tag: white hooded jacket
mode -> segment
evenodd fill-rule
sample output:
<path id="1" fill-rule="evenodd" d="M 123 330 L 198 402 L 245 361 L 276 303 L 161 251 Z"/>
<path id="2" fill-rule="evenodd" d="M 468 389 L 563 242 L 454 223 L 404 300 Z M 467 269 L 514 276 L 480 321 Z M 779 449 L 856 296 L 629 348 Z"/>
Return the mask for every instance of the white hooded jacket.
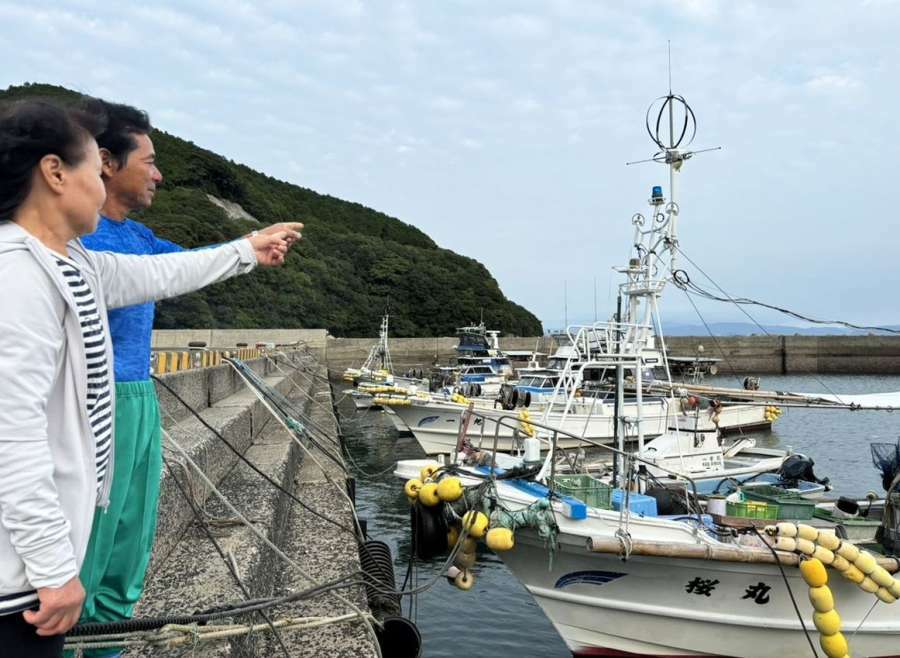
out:
<path id="1" fill-rule="evenodd" d="M 110 465 L 98 495 L 94 439 L 87 413 L 87 369 L 83 339 L 75 301 L 55 261 L 54 253 L 14 222 L 0 222 L 0 616 L 35 606 L 37 587 L 59 587 L 78 574 L 87 547 L 95 506 L 107 506 L 113 469 Z M 68 257 L 77 263 L 94 295 L 107 338 L 106 351 L 110 374 L 113 370 L 113 353 L 109 338 L 106 309 L 142 303 L 183 294 L 253 269 L 257 261 L 250 241 L 240 240 L 209 249 L 153 256 L 135 256 L 86 250 L 77 239 L 68 245 Z"/>

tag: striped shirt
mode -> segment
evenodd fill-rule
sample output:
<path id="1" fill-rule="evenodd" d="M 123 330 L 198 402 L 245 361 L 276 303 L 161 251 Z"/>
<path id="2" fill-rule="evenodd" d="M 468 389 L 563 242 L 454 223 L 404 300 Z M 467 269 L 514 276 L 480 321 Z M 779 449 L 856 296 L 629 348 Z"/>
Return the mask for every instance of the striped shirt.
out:
<path id="1" fill-rule="evenodd" d="M 81 327 L 87 366 L 87 412 L 95 440 L 96 450 L 95 454 L 98 492 L 109 465 L 109 459 L 112 442 L 112 415 L 109 367 L 106 356 L 106 336 L 93 293 L 76 264 L 58 255 L 56 261 L 75 300 Z M 30 609 L 37 609 L 39 602 L 36 590 L 0 595 L 0 617 Z"/>
<path id="2" fill-rule="evenodd" d="M 56 262 L 65 278 L 77 306 L 84 344 L 87 368 L 87 409 L 89 420 L 95 440 L 96 451 L 95 456 L 98 489 L 99 491 L 108 467 L 112 440 L 112 413 L 109 368 L 106 355 L 106 337 L 93 293 L 76 264 L 69 260 L 58 256 Z"/>

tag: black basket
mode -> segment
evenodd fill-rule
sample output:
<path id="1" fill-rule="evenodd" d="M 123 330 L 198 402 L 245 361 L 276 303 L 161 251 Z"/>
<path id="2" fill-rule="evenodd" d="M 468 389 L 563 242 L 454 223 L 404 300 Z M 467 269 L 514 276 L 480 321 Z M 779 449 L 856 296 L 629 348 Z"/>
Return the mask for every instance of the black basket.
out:
<path id="1" fill-rule="evenodd" d="M 874 466 L 881 472 L 883 488 L 888 491 L 900 471 L 900 439 L 896 444 L 888 443 L 872 443 L 870 446 Z"/>

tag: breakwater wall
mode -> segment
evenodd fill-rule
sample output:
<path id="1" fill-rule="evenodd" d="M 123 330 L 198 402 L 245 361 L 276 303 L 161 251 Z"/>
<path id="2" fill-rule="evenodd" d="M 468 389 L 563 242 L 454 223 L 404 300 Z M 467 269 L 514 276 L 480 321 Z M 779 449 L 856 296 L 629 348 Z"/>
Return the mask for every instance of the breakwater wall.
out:
<path id="1" fill-rule="evenodd" d="M 703 356 L 723 359 L 718 368 L 721 373 L 760 374 L 900 374 L 900 336 L 794 336 L 693 337 L 677 336 L 667 338 L 667 348 L 670 355 L 695 356 L 699 345 L 704 346 Z M 376 338 L 334 338 L 323 329 L 271 330 L 167 330 L 154 332 L 153 345 L 158 350 L 185 349 L 191 341 L 203 341 L 211 348 L 233 348 L 240 344 L 252 347 L 259 343 L 289 344 L 298 343 L 308 346 L 333 369 L 361 365 Z M 446 363 L 455 355 L 456 337 L 430 337 L 426 338 L 391 338 L 390 347 L 394 364 L 399 368 L 426 367 L 436 362 Z M 548 354 L 556 349 L 556 342 L 548 336 L 536 337 L 501 337 L 501 346 L 508 350 L 535 350 Z"/>
<path id="2" fill-rule="evenodd" d="M 145 591 L 134 615 L 141 618 L 186 614 L 244 600 L 277 597 L 360 571 L 359 546 L 352 531 L 354 514 L 349 499 L 336 488 L 346 491 L 350 478 L 344 462 L 326 367 L 309 351 L 297 350 L 244 361 L 253 371 L 302 410 L 304 426 L 316 428 L 314 440 L 298 439 L 284 428 L 231 365 L 196 367 L 162 375 L 160 379 L 199 414 L 198 418 L 164 386 L 157 384 L 165 433 L 158 526 Z M 209 642 L 188 634 L 180 647 L 147 646 L 127 649 L 125 656 L 189 656 L 201 658 L 286 655 L 260 615 L 218 619 L 214 623 L 255 623 L 264 627 L 252 633 Z M 375 644 L 357 618 L 300 630 L 285 628 L 279 634 L 289 655 L 299 657 L 376 656 Z M 346 600 L 364 612 L 370 611 L 362 585 L 351 585 L 333 592 L 266 609 L 271 621 L 302 617 L 335 618 L 352 612 Z"/>
<path id="3" fill-rule="evenodd" d="M 698 344 L 703 346 L 703 356 L 723 359 L 718 368 L 720 373 L 763 374 L 900 374 L 900 336 L 760 336 L 738 337 L 678 337 L 668 337 L 666 344 L 668 354 L 675 356 L 696 356 Z M 435 362 L 445 363 L 455 355 L 454 348 L 457 342 L 453 337 L 391 339 L 390 348 L 394 363 L 399 368 L 427 366 Z M 376 339 L 328 339 L 325 354 L 330 369 L 335 369 L 361 364 Z M 547 354 L 555 349 L 555 343 L 548 337 L 501 337 L 501 348 L 509 350 L 536 350 Z"/>

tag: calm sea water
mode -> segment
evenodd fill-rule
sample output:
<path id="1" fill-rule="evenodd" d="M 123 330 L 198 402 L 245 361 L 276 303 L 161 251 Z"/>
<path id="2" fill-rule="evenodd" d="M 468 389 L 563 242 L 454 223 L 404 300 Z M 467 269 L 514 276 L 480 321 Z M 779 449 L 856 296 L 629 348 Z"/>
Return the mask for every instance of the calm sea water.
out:
<path id="1" fill-rule="evenodd" d="M 423 636 L 424 656 L 431 658 L 472 655 L 514 656 L 518 658 L 564 658 L 571 655 L 538 606 L 497 557 L 487 550 L 479 553 L 476 586 L 469 592 L 461 592 L 442 579 L 431 589 L 417 598 L 414 618 Z M 873 442 L 896 442 L 900 434 L 900 413 L 787 409 L 770 432 L 755 433 L 759 446 L 788 447 L 814 458 L 817 475 L 830 477 L 835 487 L 835 494 L 860 495 L 870 489 L 882 494 L 879 475 L 872 465 L 869 444 Z M 409 509 L 399 481 L 392 476 L 390 467 L 398 460 L 424 456 L 413 438 L 399 436 L 386 416 L 378 411 L 356 412 L 350 399 L 343 399 L 338 407 L 349 452 L 356 464 L 370 475 L 357 473 L 357 500 L 360 517 L 368 519 L 369 534 L 392 545 L 398 584 L 406 573 L 409 554 Z M 761 389 L 813 393 L 859 393 L 900 391 L 900 377 L 818 376 L 763 376 Z M 422 585 L 436 575 L 438 564 L 419 564 L 414 580 Z M 738 386 L 734 378 L 721 376 L 707 380 L 711 385 Z M 404 615 L 410 603 L 404 601 Z M 342 386 L 335 384 L 336 394 Z"/>

